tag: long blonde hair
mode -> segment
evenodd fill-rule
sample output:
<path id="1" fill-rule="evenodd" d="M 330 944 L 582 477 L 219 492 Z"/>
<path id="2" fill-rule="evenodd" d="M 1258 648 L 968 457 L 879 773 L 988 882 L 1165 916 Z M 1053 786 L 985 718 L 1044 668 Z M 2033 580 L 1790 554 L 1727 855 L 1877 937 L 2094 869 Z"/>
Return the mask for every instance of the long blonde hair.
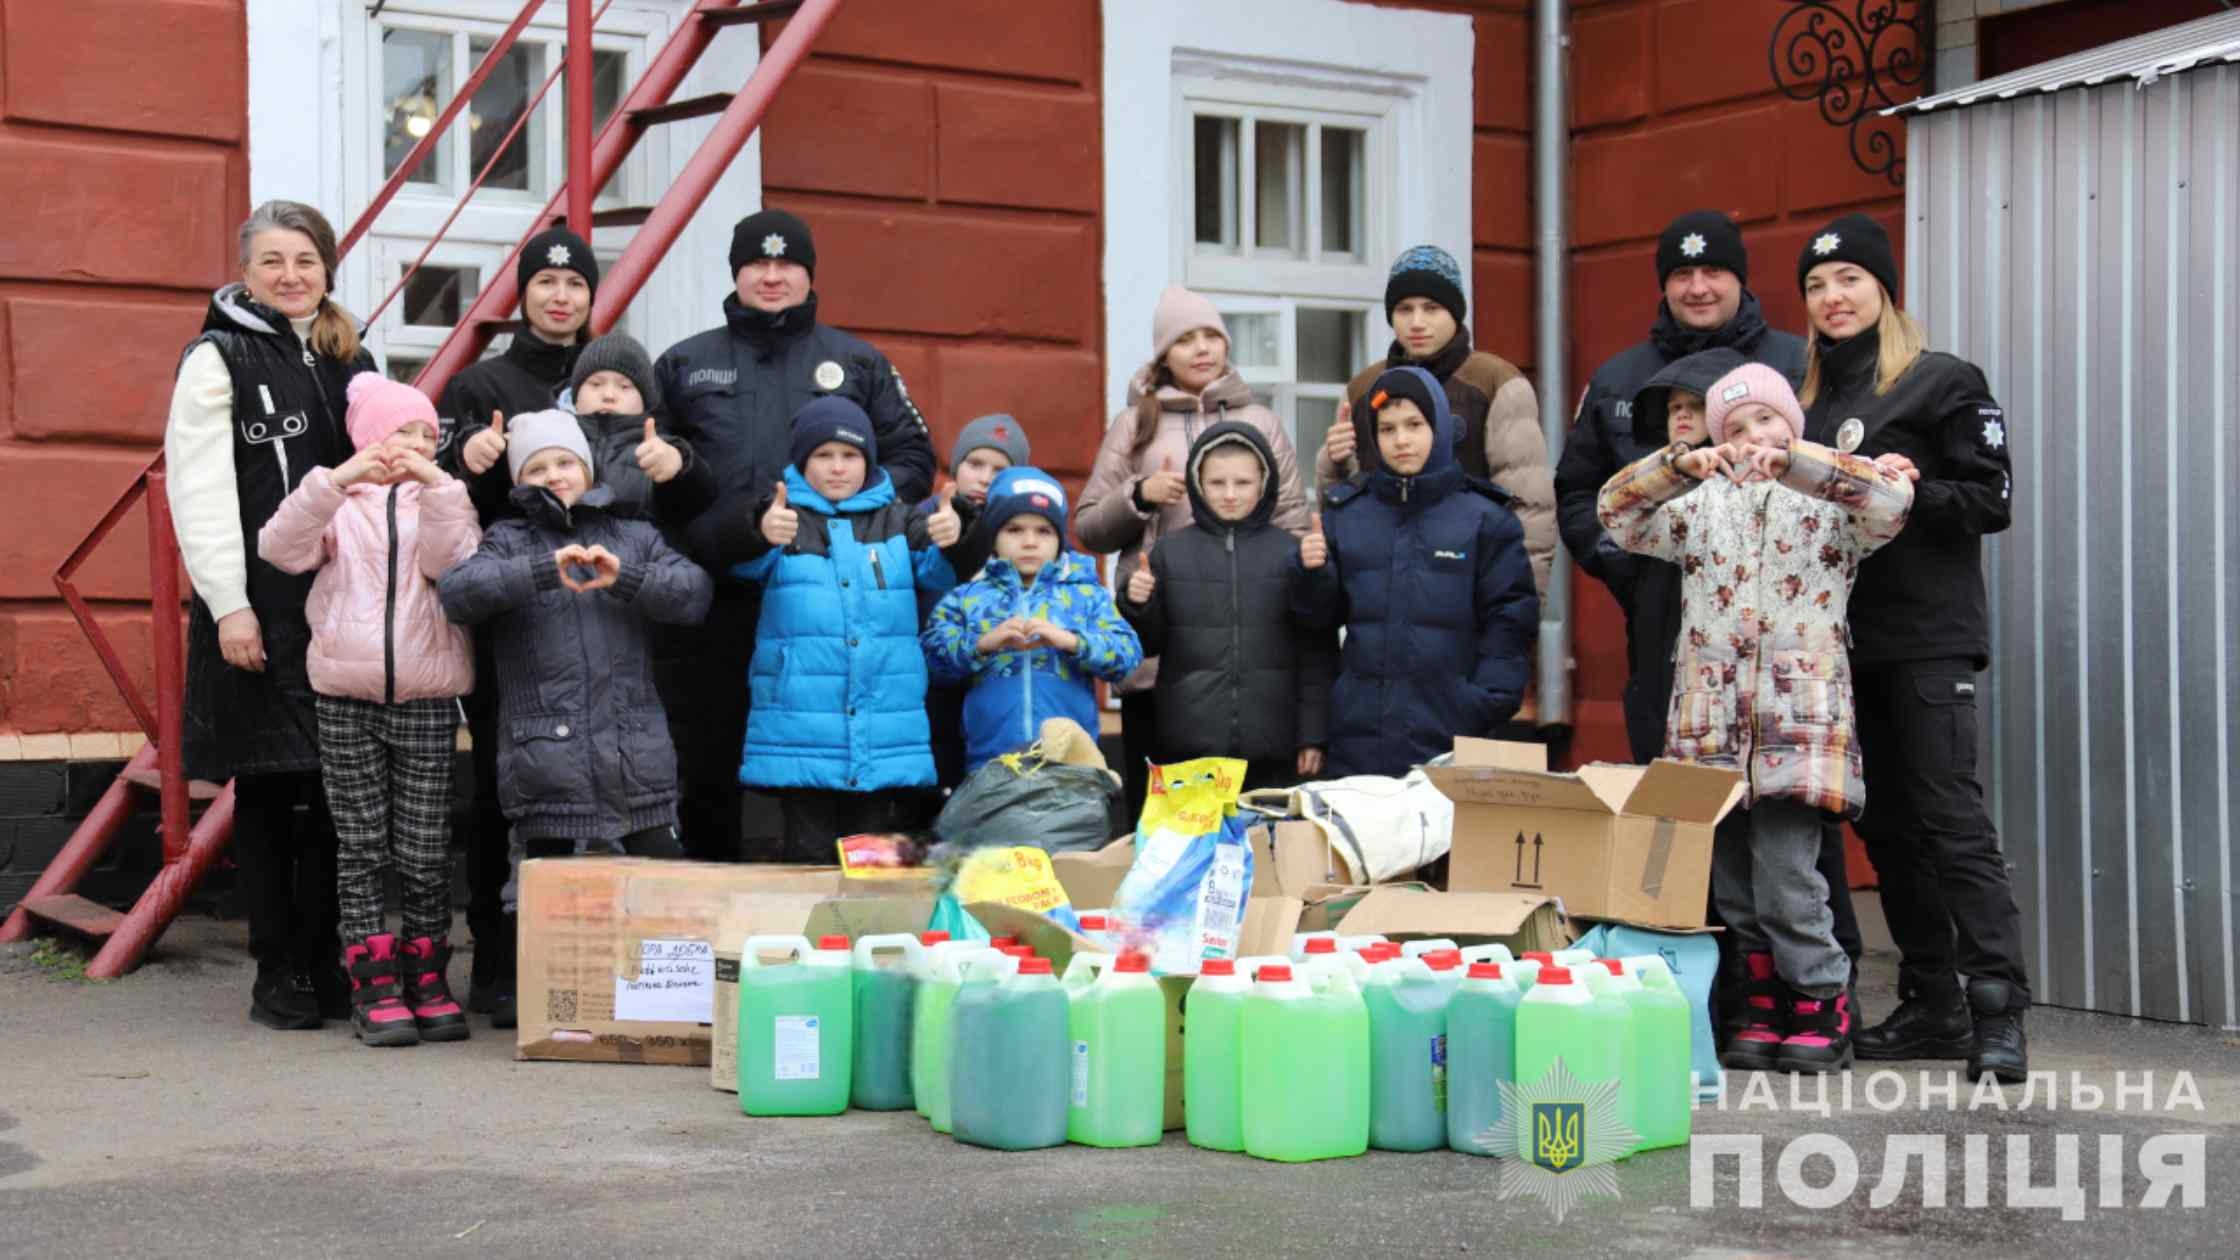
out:
<path id="1" fill-rule="evenodd" d="M 1887 290 L 1878 285 L 1883 303 L 1883 312 L 1874 332 L 1879 340 L 1874 395 L 1885 396 L 1928 348 L 1925 328 L 1892 300 Z M 1818 335 L 1807 338 L 1806 372 L 1798 396 L 1801 405 L 1809 409 L 1818 397 L 1823 383 Z"/>
<path id="2" fill-rule="evenodd" d="M 311 239 L 325 270 L 326 287 L 313 320 L 309 340 L 312 350 L 344 364 L 355 359 L 361 346 L 355 320 L 331 298 L 338 266 L 337 236 L 328 220 L 314 207 L 296 201 L 274 200 L 258 205 L 239 228 L 239 266 L 245 271 L 249 265 L 253 238 L 264 231 L 279 229 L 298 231 Z"/>

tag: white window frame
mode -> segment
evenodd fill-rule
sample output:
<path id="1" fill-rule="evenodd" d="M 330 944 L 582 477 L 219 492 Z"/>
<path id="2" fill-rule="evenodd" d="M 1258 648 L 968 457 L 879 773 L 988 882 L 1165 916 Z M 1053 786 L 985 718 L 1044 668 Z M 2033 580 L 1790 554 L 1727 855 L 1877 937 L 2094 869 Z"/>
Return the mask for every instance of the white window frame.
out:
<path id="1" fill-rule="evenodd" d="M 287 197 L 317 205 L 342 233 L 384 183 L 377 112 L 381 87 L 379 43 L 364 0 L 247 0 L 249 68 L 249 178 L 251 203 Z M 657 354 L 683 337 L 720 323 L 720 300 L 734 288 L 725 264 L 732 222 L 762 204 L 759 134 L 749 140 L 633 303 L 622 325 Z M 450 210 L 461 188 L 424 192 L 407 185 L 343 264 L 336 286 L 338 300 L 362 316 L 395 284 L 394 249 L 409 246 L 408 261 Z M 485 187 L 466 208 L 429 261 L 481 266 L 486 284 L 550 194 L 529 199 Z M 648 205 L 675 180 L 716 121 L 710 116 L 651 129 L 601 205 Z M 698 0 L 615 0 L 597 31 L 596 45 L 628 52 L 627 92 L 679 23 L 689 20 Z M 759 47 L 750 27 L 721 32 L 677 90 L 677 98 L 740 89 L 758 61 Z M 379 22 L 412 25 L 422 16 L 470 24 L 496 35 L 520 12 L 517 0 L 389 0 Z M 425 333 L 406 328 L 394 303 L 367 340 L 384 362 L 392 335 L 401 356 L 423 358 Z M 548 153 L 563 145 L 562 83 L 539 106 Z M 619 255 L 636 229 L 599 228 L 592 241 L 602 260 Z M 547 4 L 531 22 L 540 40 L 565 32 L 565 5 Z"/>
<path id="2" fill-rule="evenodd" d="M 1307 305 L 1350 305 L 1376 298 L 1363 332 L 1372 356 L 1383 343 L 1382 287 L 1392 257 L 1409 245 L 1430 241 L 1466 258 L 1470 245 L 1473 22 L 1467 15 L 1364 6 L 1332 0 L 1132 0 L 1103 9 L 1103 86 L 1107 415 L 1123 408 L 1129 379 L 1146 361 L 1148 323 L 1161 288 L 1178 282 L 1201 286 L 1223 310 L 1268 294 L 1308 299 Z M 1367 258 L 1353 266 L 1195 255 L 1190 117 L 1192 102 L 1235 102 L 1267 115 L 1289 109 L 1316 115 L 1358 115 L 1374 119 L 1364 180 Z"/>

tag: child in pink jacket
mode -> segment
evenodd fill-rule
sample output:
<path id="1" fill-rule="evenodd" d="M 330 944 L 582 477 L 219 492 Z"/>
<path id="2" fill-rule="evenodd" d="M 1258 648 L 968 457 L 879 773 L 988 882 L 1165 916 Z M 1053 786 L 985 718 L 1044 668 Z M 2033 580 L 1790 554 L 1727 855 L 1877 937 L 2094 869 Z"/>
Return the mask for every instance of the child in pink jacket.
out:
<path id="1" fill-rule="evenodd" d="M 259 555 L 286 573 L 318 571 L 306 607 L 312 638 L 306 661 L 317 704 L 321 769 L 339 841 L 338 879 L 344 964 L 351 977 L 354 1034 L 369 1046 L 466 1039 L 467 1019 L 448 991 L 448 815 L 459 698 L 474 685 L 469 633 L 445 619 L 436 579 L 476 550 L 481 536 L 465 486 L 436 467 L 437 417 L 429 399 L 413 388 L 367 371 L 350 379 L 346 424 L 357 453 L 335 469 L 313 468 L 259 532 Z M 401 879 L 403 940 L 384 931 L 383 876 L 393 863 Z"/>

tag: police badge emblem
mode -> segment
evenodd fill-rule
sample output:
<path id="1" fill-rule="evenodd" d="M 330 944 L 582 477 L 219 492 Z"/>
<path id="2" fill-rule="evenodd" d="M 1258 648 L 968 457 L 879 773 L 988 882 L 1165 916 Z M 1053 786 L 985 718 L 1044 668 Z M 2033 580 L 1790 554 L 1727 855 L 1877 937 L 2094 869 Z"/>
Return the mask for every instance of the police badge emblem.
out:
<path id="1" fill-rule="evenodd" d="M 829 392 L 839 389 L 845 380 L 844 369 L 835 361 L 827 360 L 820 363 L 815 369 L 813 375 L 814 383 L 819 389 Z"/>

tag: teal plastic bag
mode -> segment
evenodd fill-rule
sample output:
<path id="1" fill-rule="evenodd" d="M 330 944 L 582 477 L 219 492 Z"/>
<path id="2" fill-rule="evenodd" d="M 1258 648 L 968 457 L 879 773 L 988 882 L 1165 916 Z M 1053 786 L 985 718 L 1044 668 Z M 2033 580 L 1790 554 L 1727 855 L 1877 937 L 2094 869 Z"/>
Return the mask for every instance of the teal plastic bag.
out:
<path id="1" fill-rule="evenodd" d="M 1710 1014 L 1710 998 L 1720 959 L 1716 938 L 1709 934 L 1666 933 L 1626 925 L 1599 924 L 1580 938 L 1575 947 L 1592 949 L 1599 958 L 1616 958 L 1649 954 L 1659 955 L 1689 1001 L 1691 1014 L 1691 1069 L 1696 1080 L 1698 1099 L 1714 1099 L 1720 1094 L 1722 1079 L 1717 1045 Z"/>
<path id="2" fill-rule="evenodd" d="M 993 937 L 950 893 L 944 892 L 937 896 L 926 930 L 948 932 L 951 940 L 961 942 L 985 943 Z"/>

